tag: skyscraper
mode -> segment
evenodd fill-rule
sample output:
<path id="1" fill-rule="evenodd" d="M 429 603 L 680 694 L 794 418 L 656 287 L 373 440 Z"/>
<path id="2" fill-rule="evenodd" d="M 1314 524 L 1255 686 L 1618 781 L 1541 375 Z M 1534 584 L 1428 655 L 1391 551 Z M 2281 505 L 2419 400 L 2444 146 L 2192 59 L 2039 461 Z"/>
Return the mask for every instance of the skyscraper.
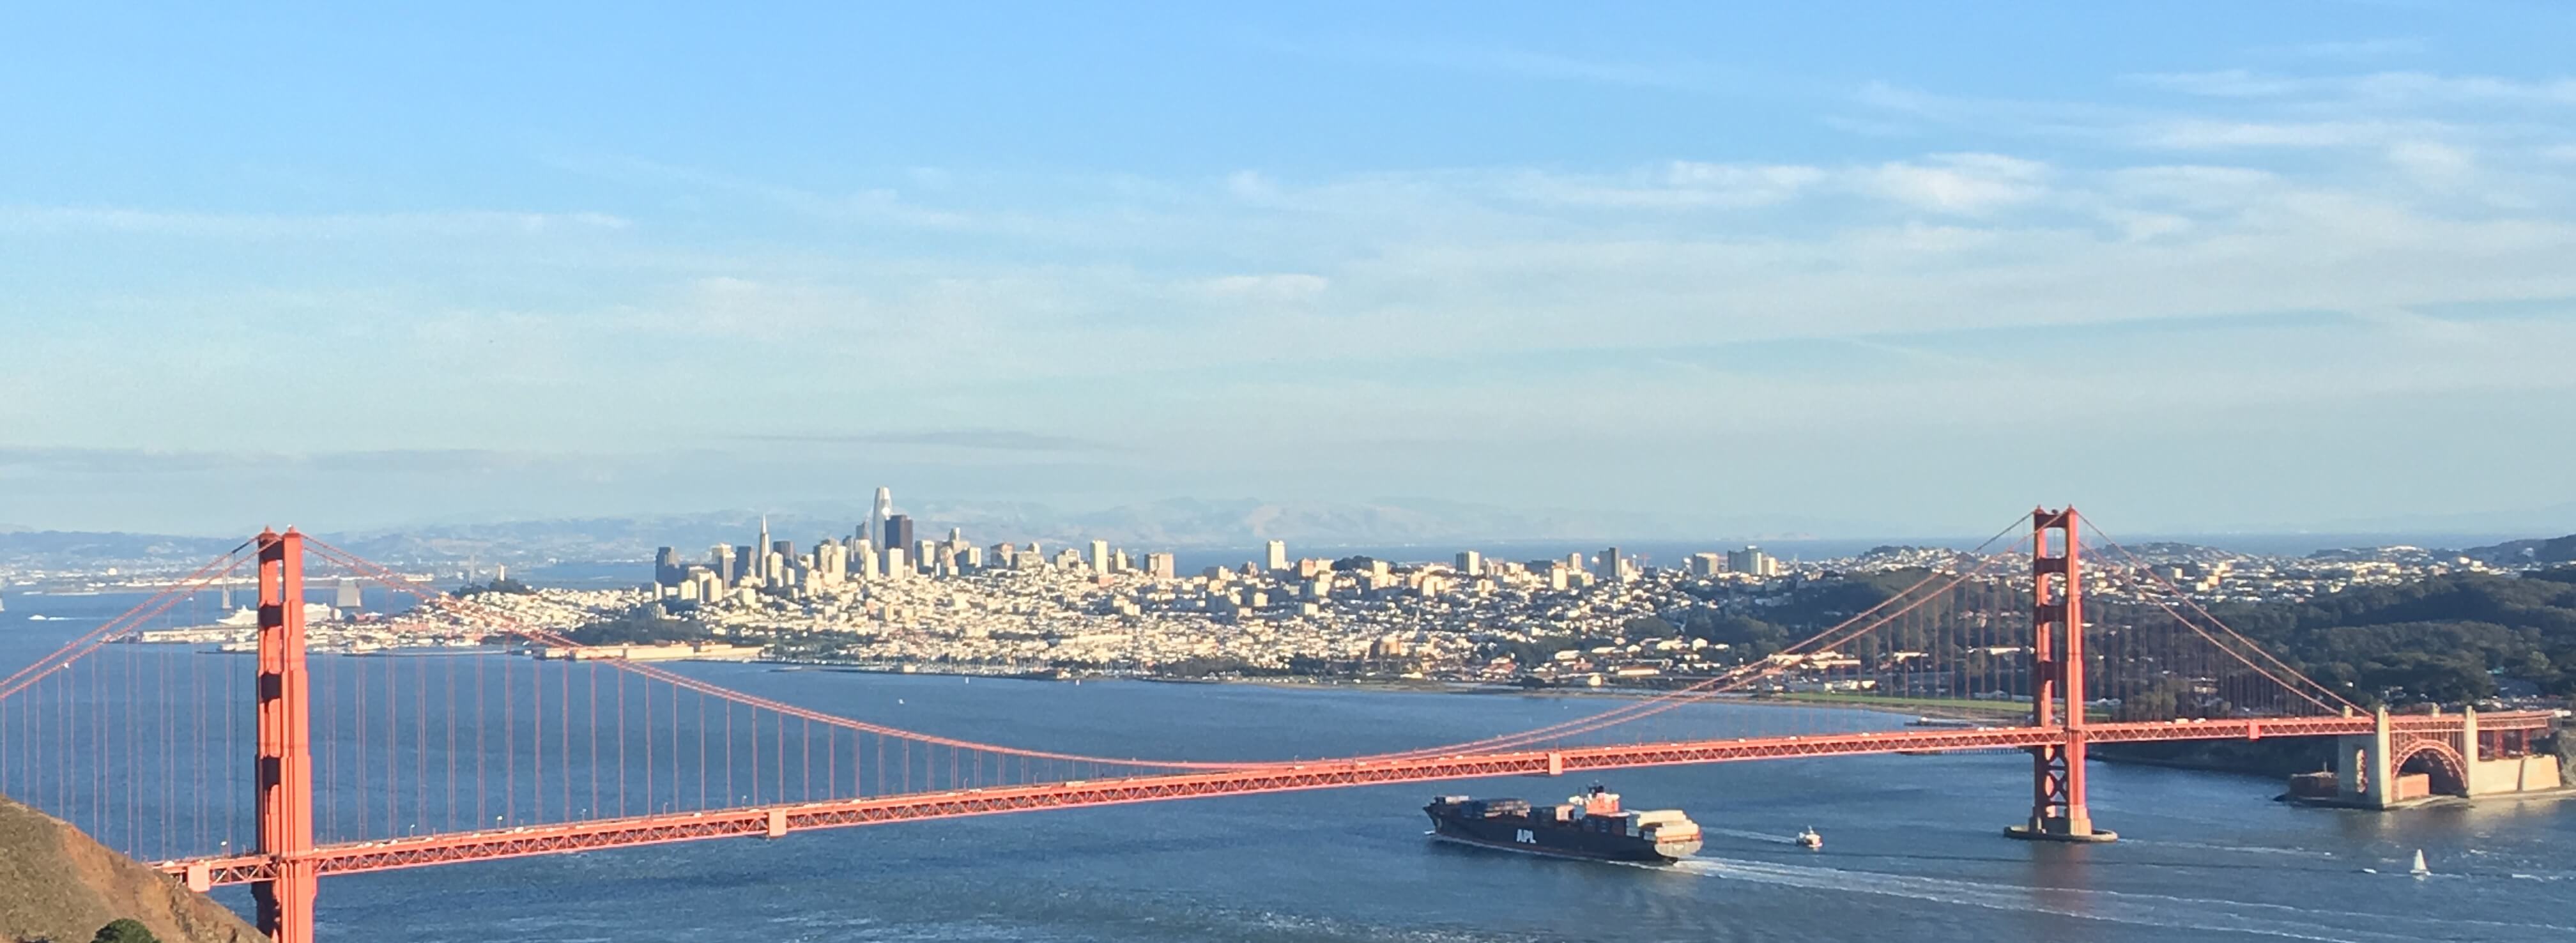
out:
<path id="1" fill-rule="evenodd" d="M 756 549 L 753 556 L 754 568 L 751 575 L 762 585 L 766 585 L 774 574 L 768 567 L 765 555 L 773 550 L 773 543 L 765 514 L 761 518 L 757 542 L 753 545 Z"/>
<path id="2" fill-rule="evenodd" d="M 886 519 L 892 515 L 893 507 L 891 501 L 890 488 L 881 486 L 875 492 L 872 514 L 869 516 L 867 537 L 871 544 L 881 550 L 892 547 L 909 545 L 889 542 L 884 528 Z"/>
<path id="3" fill-rule="evenodd" d="M 1456 569 L 1463 574 L 1471 577 L 1482 574 L 1483 562 L 1480 552 L 1473 550 L 1459 551 L 1456 557 Z"/>
<path id="4" fill-rule="evenodd" d="M 1621 583 L 1626 581 L 1626 569 L 1621 550 L 1616 547 L 1605 548 L 1599 557 L 1597 577 L 1607 582 Z"/>
<path id="5" fill-rule="evenodd" d="M 908 515 L 890 514 L 882 519 L 883 535 L 886 541 L 883 546 L 889 551 L 904 550 L 906 563 L 917 563 L 918 557 L 913 521 Z M 880 489 L 880 502 L 887 502 L 885 489 Z M 886 558 L 891 562 L 896 558 L 890 555 Z"/>
<path id="6" fill-rule="evenodd" d="M 1089 544 L 1089 561 L 1093 575 L 1105 575 L 1110 572 L 1109 561 L 1109 543 L 1104 540 L 1091 540 Z"/>
<path id="7" fill-rule="evenodd" d="M 1284 570 L 1288 568 L 1288 560 L 1284 540 L 1271 540 L 1266 542 L 1266 557 L 1265 568 L 1272 571 Z"/>

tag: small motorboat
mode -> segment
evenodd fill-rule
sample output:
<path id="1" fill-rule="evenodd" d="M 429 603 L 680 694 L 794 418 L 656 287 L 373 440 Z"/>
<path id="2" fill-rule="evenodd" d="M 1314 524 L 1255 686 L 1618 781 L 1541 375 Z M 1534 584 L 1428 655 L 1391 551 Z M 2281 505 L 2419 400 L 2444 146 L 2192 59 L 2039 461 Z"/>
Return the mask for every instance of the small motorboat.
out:
<path id="1" fill-rule="evenodd" d="M 1810 827 L 1803 830 L 1795 836 L 1796 844 L 1801 847 L 1812 850 L 1820 849 L 1822 843 L 1820 835 Z"/>

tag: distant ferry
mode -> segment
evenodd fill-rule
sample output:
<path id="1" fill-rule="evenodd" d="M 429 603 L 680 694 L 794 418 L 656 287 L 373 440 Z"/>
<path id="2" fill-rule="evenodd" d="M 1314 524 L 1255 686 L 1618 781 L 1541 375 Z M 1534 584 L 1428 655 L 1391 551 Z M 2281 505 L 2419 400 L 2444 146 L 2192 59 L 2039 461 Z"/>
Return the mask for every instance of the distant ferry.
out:
<path id="1" fill-rule="evenodd" d="M 1444 840 L 1535 854 L 1622 861 L 1670 862 L 1695 854 L 1702 845 L 1700 828 L 1680 810 L 1624 812 L 1619 795 L 1595 783 L 1586 794 L 1570 797 L 1565 804 L 1533 809 L 1527 801 L 1509 798 L 1475 799 L 1465 796 L 1440 796 L 1423 808 L 1434 825 L 1434 835 Z"/>

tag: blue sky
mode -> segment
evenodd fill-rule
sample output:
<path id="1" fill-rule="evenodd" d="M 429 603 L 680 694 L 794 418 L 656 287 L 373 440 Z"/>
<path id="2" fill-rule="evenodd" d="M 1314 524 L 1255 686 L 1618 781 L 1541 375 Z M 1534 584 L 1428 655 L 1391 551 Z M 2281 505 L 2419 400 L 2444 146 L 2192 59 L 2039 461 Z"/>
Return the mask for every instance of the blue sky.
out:
<path id="1" fill-rule="evenodd" d="M 693 13 L 618 6 L 442 4 L 405 12 L 320 5 L 244 11 L 61 6 L 0 17 L 0 523 L 217 532 L 292 518 L 319 527 L 762 506 L 898 492 L 1092 506 L 1169 496 L 1339 500 L 1387 495 L 1709 516 L 1799 513 L 1907 534 L 1974 531 L 2035 502 L 2075 501 L 2124 532 L 2266 529 L 2567 506 L 2576 485 L 2576 82 L 2564 54 L 2576 7 L 2551 3 L 1717 4 L 981 5 L 969 10 L 752 5 Z"/>

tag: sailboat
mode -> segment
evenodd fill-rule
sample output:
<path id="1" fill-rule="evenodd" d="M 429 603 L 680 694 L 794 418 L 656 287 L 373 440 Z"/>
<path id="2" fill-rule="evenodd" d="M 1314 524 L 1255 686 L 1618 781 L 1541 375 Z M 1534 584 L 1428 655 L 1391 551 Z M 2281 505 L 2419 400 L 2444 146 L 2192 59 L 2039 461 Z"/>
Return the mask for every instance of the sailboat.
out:
<path id="1" fill-rule="evenodd" d="M 2418 849 L 2415 853 L 2410 870 L 2410 874 L 2417 877 L 2423 877 L 2431 875 L 2422 850 Z"/>

